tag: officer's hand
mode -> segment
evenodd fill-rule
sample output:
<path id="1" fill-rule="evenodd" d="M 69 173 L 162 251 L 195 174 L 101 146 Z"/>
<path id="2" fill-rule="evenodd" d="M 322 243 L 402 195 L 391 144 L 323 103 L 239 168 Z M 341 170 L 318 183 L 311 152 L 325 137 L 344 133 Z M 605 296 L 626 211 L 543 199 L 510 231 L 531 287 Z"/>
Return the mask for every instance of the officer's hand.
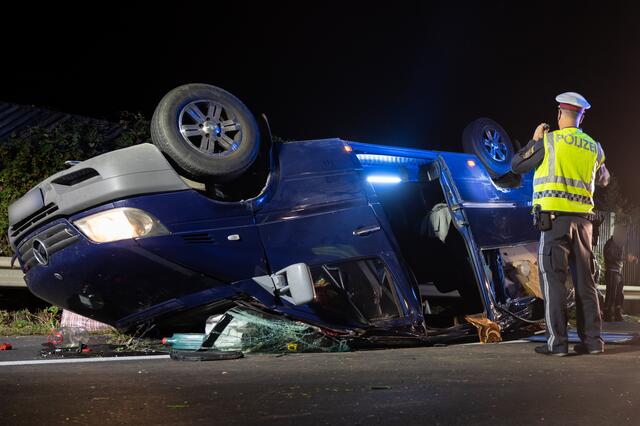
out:
<path id="1" fill-rule="evenodd" d="M 628 259 L 627 259 L 629 263 L 637 263 L 638 261 L 638 257 L 634 255 L 628 255 Z"/>
<path id="2" fill-rule="evenodd" d="M 533 136 L 533 140 L 540 140 L 544 138 L 544 134 L 548 131 L 550 127 L 547 123 L 541 123 L 536 129 Z"/>

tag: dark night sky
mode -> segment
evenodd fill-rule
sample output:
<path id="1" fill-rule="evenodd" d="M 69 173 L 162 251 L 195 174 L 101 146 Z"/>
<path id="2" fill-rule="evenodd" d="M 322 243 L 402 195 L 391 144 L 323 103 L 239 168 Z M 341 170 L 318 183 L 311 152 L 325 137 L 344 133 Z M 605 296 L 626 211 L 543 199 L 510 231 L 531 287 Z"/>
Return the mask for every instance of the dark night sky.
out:
<path id="1" fill-rule="evenodd" d="M 468 122 L 482 115 L 497 119 L 515 140 L 527 141 L 539 121 L 555 124 L 556 108 L 554 96 L 568 90 L 581 92 L 593 105 L 583 124 L 584 129 L 604 145 L 609 169 L 620 178 L 629 197 L 640 198 L 636 177 L 640 148 L 636 127 L 640 114 L 640 8 L 632 2 L 534 2 L 525 8 L 506 2 L 357 2 L 275 2 L 257 7 L 256 2 L 179 2 L 169 7 L 156 2 L 133 9 L 101 3 L 99 11 L 90 1 L 64 10 L 31 7 L 5 14 L 0 32 L 3 37 L 0 88 L 0 100 L 43 106 L 84 115 L 115 119 L 121 110 L 138 111 L 150 116 L 157 101 L 172 87 L 189 82 L 204 82 L 218 85 L 237 95 L 255 112 L 268 113 L 274 133 L 287 138 L 316 138 L 337 136 L 352 140 L 435 149 L 459 150 L 462 130 Z"/>

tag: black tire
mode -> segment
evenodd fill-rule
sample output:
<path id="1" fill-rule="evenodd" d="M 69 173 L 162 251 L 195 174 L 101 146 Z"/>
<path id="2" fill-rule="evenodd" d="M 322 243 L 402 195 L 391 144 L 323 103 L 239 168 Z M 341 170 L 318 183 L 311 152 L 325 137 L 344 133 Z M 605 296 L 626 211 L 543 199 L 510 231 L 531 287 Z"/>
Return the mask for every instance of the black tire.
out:
<path id="1" fill-rule="evenodd" d="M 151 135 L 153 143 L 170 158 L 183 174 L 192 179 L 206 182 L 211 181 L 227 181 L 240 175 L 250 167 L 258 155 L 260 142 L 258 124 L 249 109 L 237 98 L 230 93 L 217 87 L 205 84 L 187 84 L 173 89 L 162 98 L 155 110 L 151 122 Z"/>
<path id="2" fill-rule="evenodd" d="M 514 154 L 514 147 L 506 131 L 496 122 L 488 118 L 480 118 L 470 123 L 464 130 L 463 135 L 463 147 L 465 152 L 476 155 L 485 167 L 492 178 L 497 178 L 505 175 L 511 171 L 511 161 Z"/>

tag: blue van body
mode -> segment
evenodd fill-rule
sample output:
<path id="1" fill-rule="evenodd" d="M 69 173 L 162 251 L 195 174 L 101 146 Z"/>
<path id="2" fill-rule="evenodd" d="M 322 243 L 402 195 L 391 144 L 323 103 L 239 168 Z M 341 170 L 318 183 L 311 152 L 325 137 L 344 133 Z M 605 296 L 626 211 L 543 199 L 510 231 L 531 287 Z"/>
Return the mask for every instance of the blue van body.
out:
<path id="1" fill-rule="evenodd" d="M 453 228 L 463 239 L 474 278 L 465 284 L 477 289 L 485 316 L 504 330 L 527 325 L 500 309 L 496 292 L 495 274 L 488 272 L 483 251 L 537 242 L 539 234 L 531 224 L 532 176 L 524 176 L 516 188 L 503 188 L 496 184 L 474 155 L 374 145 L 335 139 L 283 142 L 272 147 L 273 164 L 266 187 L 253 199 L 230 202 L 218 201 L 193 188 L 176 186 L 170 190 L 133 193 L 125 196 L 102 194 L 99 203 L 73 211 L 56 210 L 45 202 L 13 220 L 10 236 L 30 291 L 46 301 L 125 330 L 140 324 L 169 323 L 192 312 L 223 310 L 240 301 L 329 330 L 351 334 L 411 336 L 422 341 L 439 336 L 468 336 L 474 327 L 430 327 L 425 318 L 425 306 L 418 280 L 409 266 L 392 224 L 393 220 L 380 197 L 406 185 L 436 184 L 450 213 Z M 314 271 L 335 271 L 348 262 L 370 261 L 380 273 L 388 294 L 374 296 L 394 302 L 389 312 L 362 316 L 368 302 L 352 292 L 340 293 L 349 300 L 345 306 L 359 305 L 357 315 L 346 314 L 342 308 L 334 310 L 326 300 L 337 300 L 333 293 L 323 302 L 297 306 L 273 296 L 257 283 L 254 277 L 267 276 L 295 263 L 305 263 Z M 73 224 L 77 220 L 104 210 L 129 206 L 152 214 L 170 233 L 165 235 L 103 243 L 92 242 Z M 50 247 L 46 264 L 32 260 L 35 240 Z M 60 193 L 62 185 L 45 183 L 38 187 L 43 194 L 52 187 Z M 84 168 L 82 163 L 62 172 L 62 176 Z M 440 267 L 424 258 L 425 269 Z M 94 176 L 82 184 L 101 178 Z"/>

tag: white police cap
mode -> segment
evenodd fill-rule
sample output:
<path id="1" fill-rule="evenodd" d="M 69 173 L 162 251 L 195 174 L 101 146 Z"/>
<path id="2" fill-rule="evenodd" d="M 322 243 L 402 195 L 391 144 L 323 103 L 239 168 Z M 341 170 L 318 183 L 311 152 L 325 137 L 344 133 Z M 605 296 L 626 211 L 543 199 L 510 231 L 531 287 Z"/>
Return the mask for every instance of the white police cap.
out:
<path id="1" fill-rule="evenodd" d="M 583 96 L 578 93 L 574 92 L 566 92 L 561 94 L 556 97 L 556 101 L 562 106 L 563 104 L 572 106 L 577 108 L 568 108 L 571 109 L 583 109 L 585 110 L 590 108 L 591 106 L 587 100 Z"/>

